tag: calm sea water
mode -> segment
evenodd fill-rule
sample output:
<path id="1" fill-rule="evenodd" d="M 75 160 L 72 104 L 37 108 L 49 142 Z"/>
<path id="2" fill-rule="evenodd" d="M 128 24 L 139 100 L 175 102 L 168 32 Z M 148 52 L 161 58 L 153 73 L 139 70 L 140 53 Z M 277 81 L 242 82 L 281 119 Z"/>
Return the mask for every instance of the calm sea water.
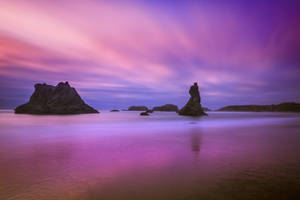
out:
<path id="1" fill-rule="evenodd" d="M 16 115 L 7 110 L 1 110 L 0 115 L 0 200 L 7 200 L 13 199 L 22 200 L 51 200 L 56 199 L 60 200 L 77 199 L 83 200 L 110 199 L 150 200 L 185 199 L 189 200 L 213 199 L 299 199 L 300 195 L 300 115 L 289 113 L 266 113 L 210 112 L 208 117 L 196 118 L 179 116 L 175 113 L 157 112 L 147 117 L 139 116 L 139 112 L 121 112 L 117 113 L 103 112 L 99 114 L 56 116 Z"/>

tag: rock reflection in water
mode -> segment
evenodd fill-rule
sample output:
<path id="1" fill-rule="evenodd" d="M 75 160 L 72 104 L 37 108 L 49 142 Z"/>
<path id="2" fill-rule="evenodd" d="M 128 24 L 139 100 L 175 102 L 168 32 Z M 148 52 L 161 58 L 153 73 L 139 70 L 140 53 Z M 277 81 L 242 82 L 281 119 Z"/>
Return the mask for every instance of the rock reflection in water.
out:
<path id="1" fill-rule="evenodd" d="M 191 150 L 197 154 L 197 156 L 200 152 L 201 148 L 201 141 L 202 139 L 201 130 L 200 128 L 196 129 L 197 128 L 193 129 L 192 129 L 190 133 L 190 138 Z"/>
<path id="2" fill-rule="evenodd" d="M 186 199 L 192 200 L 205 199 L 277 199 L 297 199 L 298 190 L 300 183 L 300 154 L 299 150 L 300 142 L 300 115 L 285 113 L 210 113 L 208 117 L 195 120 L 188 117 L 179 116 L 175 113 L 155 113 L 148 119 L 142 118 L 133 112 L 103 113 L 99 115 L 60 116 L 45 116 L 15 115 L 11 113 L 0 113 L 0 199 L 21 200 L 50 200 L 54 199 L 71 200 L 75 199 L 86 200 L 106 200 L 141 199 L 145 200 Z"/>

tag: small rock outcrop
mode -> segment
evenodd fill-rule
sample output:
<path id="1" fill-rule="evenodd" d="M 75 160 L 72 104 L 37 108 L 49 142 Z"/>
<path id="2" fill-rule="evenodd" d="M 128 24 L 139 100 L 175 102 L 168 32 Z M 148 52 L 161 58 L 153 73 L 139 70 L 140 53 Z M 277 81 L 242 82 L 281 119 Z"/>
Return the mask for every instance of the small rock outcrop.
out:
<path id="1" fill-rule="evenodd" d="M 61 82 L 55 86 L 45 84 L 35 84 L 35 90 L 30 98 L 29 102 L 19 106 L 15 108 L 15 113 L 20 114 L 18 113 L 31 114 L 74 114 L 95 113 L 99 113 L 99 112 L 85 103 L 81 98 L 75 89 L 75 88 L 71 87 L 68 82 Z"/>
<path id="2" fill-rule="evenodd" d="M 149 113 L 153 113 L 155 111 L 152 110 L 148 110 L 145 112 Z"/>
<path id="3" fill-rule="evenodd" d="M 149 116 L 149 114 L 146 110 L 146 112 L 141 112 L 140 115 L 143 116 Z"/>
<path id="4" fill-rule="evenodd" d="M 114 109 L 109 112 L 119 112 L 119 110 L 118 109 Z"/>
<path id="5" fill-rule="evenodd" d="M 198 88 L 197 82 L 195 82 L 194 85 L 191 86 L 189 92 L 190 96 L 191 96 L 189 100 L 183 108 L 178 112 L 180 116 L 181 115 L 194 116 L 199 116 L 206 115 L 206 114 L 203 110 L 201 104 L 201 100 Z"/>
<path id="6" fill-rule="evenodd" d="M 154 111 L 166 111 L 173 112 L 171 111 L 175 112 L 179 112 L 177 111 L 179 110 L 177 106 L 172 104 L 164 104 L 166 105 L 154 107 L 153 110 Z"/>
<path id="7" fill-rule="evenodd" d="M 146 111 L 149 109 L 145 106 L 132 106 L 128 108 L 128 111 Z"/>

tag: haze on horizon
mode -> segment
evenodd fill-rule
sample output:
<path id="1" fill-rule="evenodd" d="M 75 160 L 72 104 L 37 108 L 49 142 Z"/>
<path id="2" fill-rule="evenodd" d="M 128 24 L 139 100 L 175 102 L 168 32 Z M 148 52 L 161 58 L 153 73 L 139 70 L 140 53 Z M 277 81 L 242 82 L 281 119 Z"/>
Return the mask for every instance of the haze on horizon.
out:
<path id="1" fill-rule="evenodd" d="M 69 81 L 87 103 L 99 109 L 125 108 L 131 105 L 140 105 L 153 106 L 172 103 L 181 107 L 188 98 L 188 88 L 193 82 L 198 81 L 203 105 L 215 109 L 226 105 L 245 104 L 274 104 L 290 101 L 300 102 L 300 2 L 295 0 L 252 1 L 236 0 L 221 1 L 221 0 L 199 1 L 169 0 L 165 1 L 151 0 L 132 1 L 70 0 L 54 1 L 46 0 L 12 0 L 0 2 L 0 108 L 13 108 L 17 105 L 25 102 L 33 92 L 33 85 L 38 82 L 56 85 L 59 81 Z"/>

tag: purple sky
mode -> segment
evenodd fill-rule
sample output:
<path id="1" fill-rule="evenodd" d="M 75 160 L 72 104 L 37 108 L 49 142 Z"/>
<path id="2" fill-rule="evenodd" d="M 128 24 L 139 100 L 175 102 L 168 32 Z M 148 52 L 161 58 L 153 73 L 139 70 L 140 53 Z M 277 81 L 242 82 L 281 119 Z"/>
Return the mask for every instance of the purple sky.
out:
<path id="1" fill-rule="evenodd" d="M 32 93 L 34 84 L 40 82 L 56 85 L 60 81 L 69 81 L 87 103 L 99 109 L 125 108 L 131 105 L 145 105 L 150 107 L 173 102 L 180 107 L 188 100 L 188 89 L 193 82 L 198 81 L 203 105 L 215 109 L 226 105 L 245 104 L 274 104 L 286 101 L 300 101 L 300 1 L 279 0 L 263 1 L 230 0 L 224 1 L 218 0 L 186 1 L 171 0 L 165 1 L 101 1 L 89 0 L 85 1 L 73 0 L 52 1 L 40 0 L 12 0 L 0 2 L 0 108 L 12 108 L 26 101 Z"/>

